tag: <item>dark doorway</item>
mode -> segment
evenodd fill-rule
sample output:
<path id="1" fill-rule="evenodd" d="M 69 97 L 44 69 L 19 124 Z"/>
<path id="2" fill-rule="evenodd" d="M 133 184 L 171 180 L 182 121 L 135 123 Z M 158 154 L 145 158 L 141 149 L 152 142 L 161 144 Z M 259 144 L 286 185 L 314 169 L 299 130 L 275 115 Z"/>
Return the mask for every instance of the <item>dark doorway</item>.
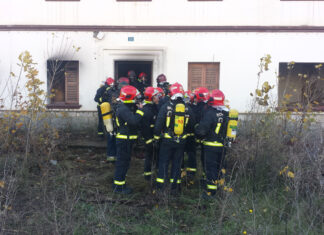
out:
<path id="1" fill-rule="evenodd" d="M 117 79 L 121 77 L 127 77 L 127 75 L 128 71 L 133 70 L 134 70 L 137 76 L 137 78 L 139 74 L 143 72 L 147 74 L 147 83 L 150 87 L 152 84 L 152 66 L 153 62 L 151 61 L 115 61 L 115 78 Z"/>

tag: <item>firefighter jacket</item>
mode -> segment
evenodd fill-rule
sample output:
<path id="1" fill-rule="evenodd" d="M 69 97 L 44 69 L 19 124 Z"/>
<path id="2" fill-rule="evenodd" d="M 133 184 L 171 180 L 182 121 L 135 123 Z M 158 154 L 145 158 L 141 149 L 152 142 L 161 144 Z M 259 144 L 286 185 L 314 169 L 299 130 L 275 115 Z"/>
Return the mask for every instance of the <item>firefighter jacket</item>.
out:
<path id="1" fill-rule="evenodd" d="M 199 103 L 191 105 L 194 115 L 195 115 L 196 123 L 199 123 L 202 119 L 207 110 L 208 106 L 207 104 L 203 102 L 199 102 Z M 201 143 L 201 138 L 199 136 L 195 135 L 196 139 L 196 143 Z M 192 130 L 193 134 L 195 132 L 194 129 Z"/>
<path id="2" fill-rule="evenodd" d="M 140 122 L 144 114 L 143 110 L 137 109 L 134 114 L 134 112 L 132 112 L 132 107 L 130 107 L 135 105 L 133 104 L 127 104 L 121 103 L 117 108 L 116 115 L 117 133 L 116 138 L 119 139 L 137 139 L 139 135 L 137 135 Z"/>
<path id="3" fill-rule="evenodd" d="M 198 125 L 196 125 L 195 132 L 198 137 L 203 139 L 202 143 L 207 146 L 218 147 L 223 147 L 226 136 L 227 126 L 229 118 L 229 110 L 225 107 L 217 107 L 208 106 L 208 107 L 206 111 Z"/>
<path id="4" fill-rule="evenodd" d="M 141 82 L 136 79 L 135 81 L 131 82 L 131 85 L 135 87 L 141 94 L 143 97 L 144 91 L 147 86 L 145 83 Z"/>
<path id="5" fill-rule="evenodd" d="M 194 110 L 195 106 L 195 105 L 189 103 L 188 105 L 192 111 L 194 116 L 195 116 L 195 123 L 193 125 L 189 126 L 188 127 L 187 132 L 188 130 L 188 136 L 195 136 L 194 134 L 195 130 L 194 132 L 194 126 L 197 122 L 197 116 Z"/>
<path id="6" fill-rule="evenodd" d="M 195 115 L 196 122 L 199 123 L 203 116 L 205 114 L 208 107 L 208 105 L 207 104 L 203 102 L 200 102 L 196 104 L 192 104 L 191 107 L 193 111 L 193 112 Z"/>
<path id="7" fill-rule="evenodd" d="M 157 139 L 162 135 L 163 138 L 169 141 L 184 144 L 186 139 L 188 136 L 189 130 L 194 126 L 195 122 L 195 118 L 193 113 L 190 107 L 186 104 L 185 105 L 185 109 L 184 128 L 183 132 L 184 133 L 179 136 L 175 135 L 174 132 L 175 117 L 176 111 L 175 113 L 175 108 L 178 103 L 180 103 L 184 104 L 185 103 L 181 100 L 178 100 L 174 101 L 170 101 L 163 105 L 159 111 L 156 121 L 154 129 L 154 138 Z M 170 116 L 170 119 L 168 120 L 167 116 Z M 171 112 L 171 115 L 168 114 Z"/>
<path id="8" fill-rule="evenodd" d="M 160 110 L 162 106 L 170 101 L 170 96 L 167 95 L 165 96 L 161 99 L 160 100 L 158 106 L 158 110 Z"/>
<path id="9" fill-rule="evenodd" d="M 107 91 L 107 99 L 106 101 L 110 103 L 114 112 L 116 112 L 119 101 L 118 103 L 117 99 L 119 96 L 120 91 L 117 87 L 113 87 Z"/>
<path id="10" fill-rule="evenodd" d="M 112 88 L 109 85 L 105 84 L 104 86 L 100 87 L 97 91 L 95 96 L 94 101 L 100 104 L 104 102 L 108 102 L 108 91 Z"/>
<path id="11" fill-rule="evenodd" d="M 157 107 L 155 104 L 151 103 L 146 103 L 143 108 L 144 115 L 141 122 L 141 133 L 144 139 L 146 144 L 149 144 L 153 142 L 154 126 L 156 119 L 156 117 L 158 112 Z"/>

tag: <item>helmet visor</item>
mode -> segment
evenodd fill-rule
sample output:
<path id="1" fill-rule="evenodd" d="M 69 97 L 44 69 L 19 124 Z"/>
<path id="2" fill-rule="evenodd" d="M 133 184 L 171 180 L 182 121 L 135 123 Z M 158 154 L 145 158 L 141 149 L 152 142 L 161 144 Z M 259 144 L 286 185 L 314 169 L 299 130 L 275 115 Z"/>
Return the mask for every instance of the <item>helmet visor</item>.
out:
<path id="1" fill-rule="evenodd" d="M 175 100 L 179 98 L 183 99 L 184 98 L 183 94 L 179 93 L 174 94 L 171 98 L 171 100 Z"/>

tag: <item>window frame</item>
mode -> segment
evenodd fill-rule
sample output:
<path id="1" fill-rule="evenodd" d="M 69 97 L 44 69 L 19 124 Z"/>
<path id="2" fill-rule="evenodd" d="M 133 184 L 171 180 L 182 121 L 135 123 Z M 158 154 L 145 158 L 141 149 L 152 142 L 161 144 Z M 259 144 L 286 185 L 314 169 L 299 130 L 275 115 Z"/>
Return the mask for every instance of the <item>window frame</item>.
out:
<path id="1" fill-rule="evenodd" d="M 279 80 L 277 90 L 277 110 L 280 110 L 282 106 L 281 103 L 283 100 L 283 98 L 284 94 L 281 94 L 280 87 L 281 89 L 281 85 Z M 295 106 L 295 102 L 291 102 L 286 105 L 286 111 L 297 112 L 302 112 L 303 110 Z M 318 64 L 324 64 L 324 63 L 320 62 L 294 62 L 294 66 L 299 65 L 297 66 L 301 66 L 303 64 L 309 64 L 314 66 Z M 321 105 L 320 103 L 320 105 L 312 107 L 312 112 L 324 112 L 324 105 Z M 287 65 L 291 62 L 279 62 L 278 67 L 279 79 L 283 78 L 281 77 L 288 78 L 280 75 L 280 66 L 289 66 Z M 302 96 L 302 90 L 298 90 L 298 95 Z M 302 103 L 302 100 L 298 100 L 297 103 Z M 294 73 L 298 73 L 292 69 L 291 71 L 293 71 Z M 280 98 L 281 95 L 281 100 Z"/>
<path id="2" fill-rule="evenodd" d="M 80 61 L 76 60 L 59 60 L 67 63 L 64 66 L 64 101 L 59 101 L 51 103 L 51 99 L 49 99 L 47 106 L 46 104 L 47 109 L 77 109 L 81 108 L 80 101 L 80 87 L 79 89 L 80 84 L 79 77 L 79 73 Z M 66 67 L 68 62 L 72 62 L 77 63 L 76 68 L 76 74 L 77 82 L 76 80 L 77 86 L 76 84 L 77 94 L 77 102 L 69 102 L 68 97 L 67 82 L 66 77 L 67 72 L 72 72 L 67 70 L 66 71 Z M 54 88 L 52 87 L 48 87 L 49 86 L 48 81 L 50 74 L 49 76 L 48 66 L 48 62 L 52 60 L 48 60 L 47 62 L 47 89 L 50 90 Z"/>
<path id="3" fill-rule="evenodd" d="M 188 70 L 187 85 L 188 89 L 194 90 L 192 88 L 192 79 L 189 78 L 192 78 L 190 71 L 191 68 L 190 65 L 197 66 L 201 65 L 205 65 L 205 71 L 203 71 L 203 74 L 205 74 L 205 77 L 202 78 L 205 79 L 201 82 L 206 84 L 199 85 L 201 86 L 205 86 L 207 87 L 206 81 L 207 75 L 206 77 L 207 67 L 209 65 L 217 65 L 217 69 L 216 67 L 217 71 L 218 69 L 217 74 L 215 84 L 216 85 L 214 89 L 219 89 L 220 83 L 220 67 L 221 63 L 219 62 L 199 62 L 195 61 L 197 62 L 188 62 Z"/>

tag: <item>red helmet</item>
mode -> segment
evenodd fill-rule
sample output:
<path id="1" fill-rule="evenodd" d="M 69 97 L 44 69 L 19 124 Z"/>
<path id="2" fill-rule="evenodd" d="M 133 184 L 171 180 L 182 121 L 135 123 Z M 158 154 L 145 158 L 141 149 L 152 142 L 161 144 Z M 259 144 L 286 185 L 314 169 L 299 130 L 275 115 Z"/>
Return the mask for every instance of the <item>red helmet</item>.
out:
<path id="1" fill-rule="evenodd" d="M 147 77 L 147 74 L 143 72 L 141 73 L 140 73 L 138 77 L 139 79 L 143 77 Z"/>
<path id="2" fill-rule="evenodd" d="M 135 98 L 140 95 L 140 93 L 135 87 L 128 85 L 121 88 L 120 93 L 119 99 L 124 103 L 135 103 Z"/>
<path id="3" fill-rule="evenodd" d="M 114 79 L 110 77 L 109 76 L 106 80 L 106 84 L 110 86 L 110 85 L 114 85 Z"/>
<path id="4" fill-rule="evenodd" d="M 118 83 L 121 84 L 125 85 L 129 85 L 130 82 L 128 78 L 126 77 L 121 77 L 118 79 Z"/>
<path id="5" fill-rule="evenodd" d="M 166 76 L 164 74 L 160 74 L 159 76 L 158 74 L 157 80 L 156 78 L 157 84 L 168 82 L 167 81 Z"/>
<path id="6" fill-rule="evenodd" d="M 185 100 L 188 100 L 186 101 L 190 102 L 188 101 L 193 102 L 194 98 L 194 94 L 189 90 L 187 91 L 185 91 L 184 96 Z"/>
<path id="7" fill-rule="evenodd" d="M 199 87 L 194 90 L 194 94 L 197 101 L 198 102 L 207 102 L 209 98 L 209 92 L 207 88 L 203 87 Z"/>
<path id="8" fill-rule="evenodd" d="M 145 101 L 152 101 L 153 96 L 157 95 L 158 93 L 159 95 L 159 91 L 153 87 L 147 87 L 144 92 L 144 95 Z"/>
<path id="9" fill-rule="evenodd" d="M 127 74 L 128 78 L 136 78 L 136 74 L 135 71 L 131 70 L 130 71 L 129 70 Z"/>
<path id="10" fill-rule="evenodd" d="M 217 89 L 210 91 L 210 96 L 208 104 L 214 106 L 223 106 L 224 104 L 225 96 L 222 91 L 221 91 Z"/>
<path id="11" fill-rule="evenodd" d="M 162 96 L 166 95 L 165 94 L 163 89 L 159 87 L 154 88 L 160 93 L 161 93 Z"/>
<path id="12" fill-rule="evenodd" d="M 171 85 L 170 88 L 170 97 L 173 98 L 171 97 L 178 98 L 176 97 L 174 96 L 177 95 L 179 96 L 177 97 L 181 97 L 182 95 L 182 98 L 184 94 L 184 90 L 181 84 L 177 83 L 175 83 Z"/>

